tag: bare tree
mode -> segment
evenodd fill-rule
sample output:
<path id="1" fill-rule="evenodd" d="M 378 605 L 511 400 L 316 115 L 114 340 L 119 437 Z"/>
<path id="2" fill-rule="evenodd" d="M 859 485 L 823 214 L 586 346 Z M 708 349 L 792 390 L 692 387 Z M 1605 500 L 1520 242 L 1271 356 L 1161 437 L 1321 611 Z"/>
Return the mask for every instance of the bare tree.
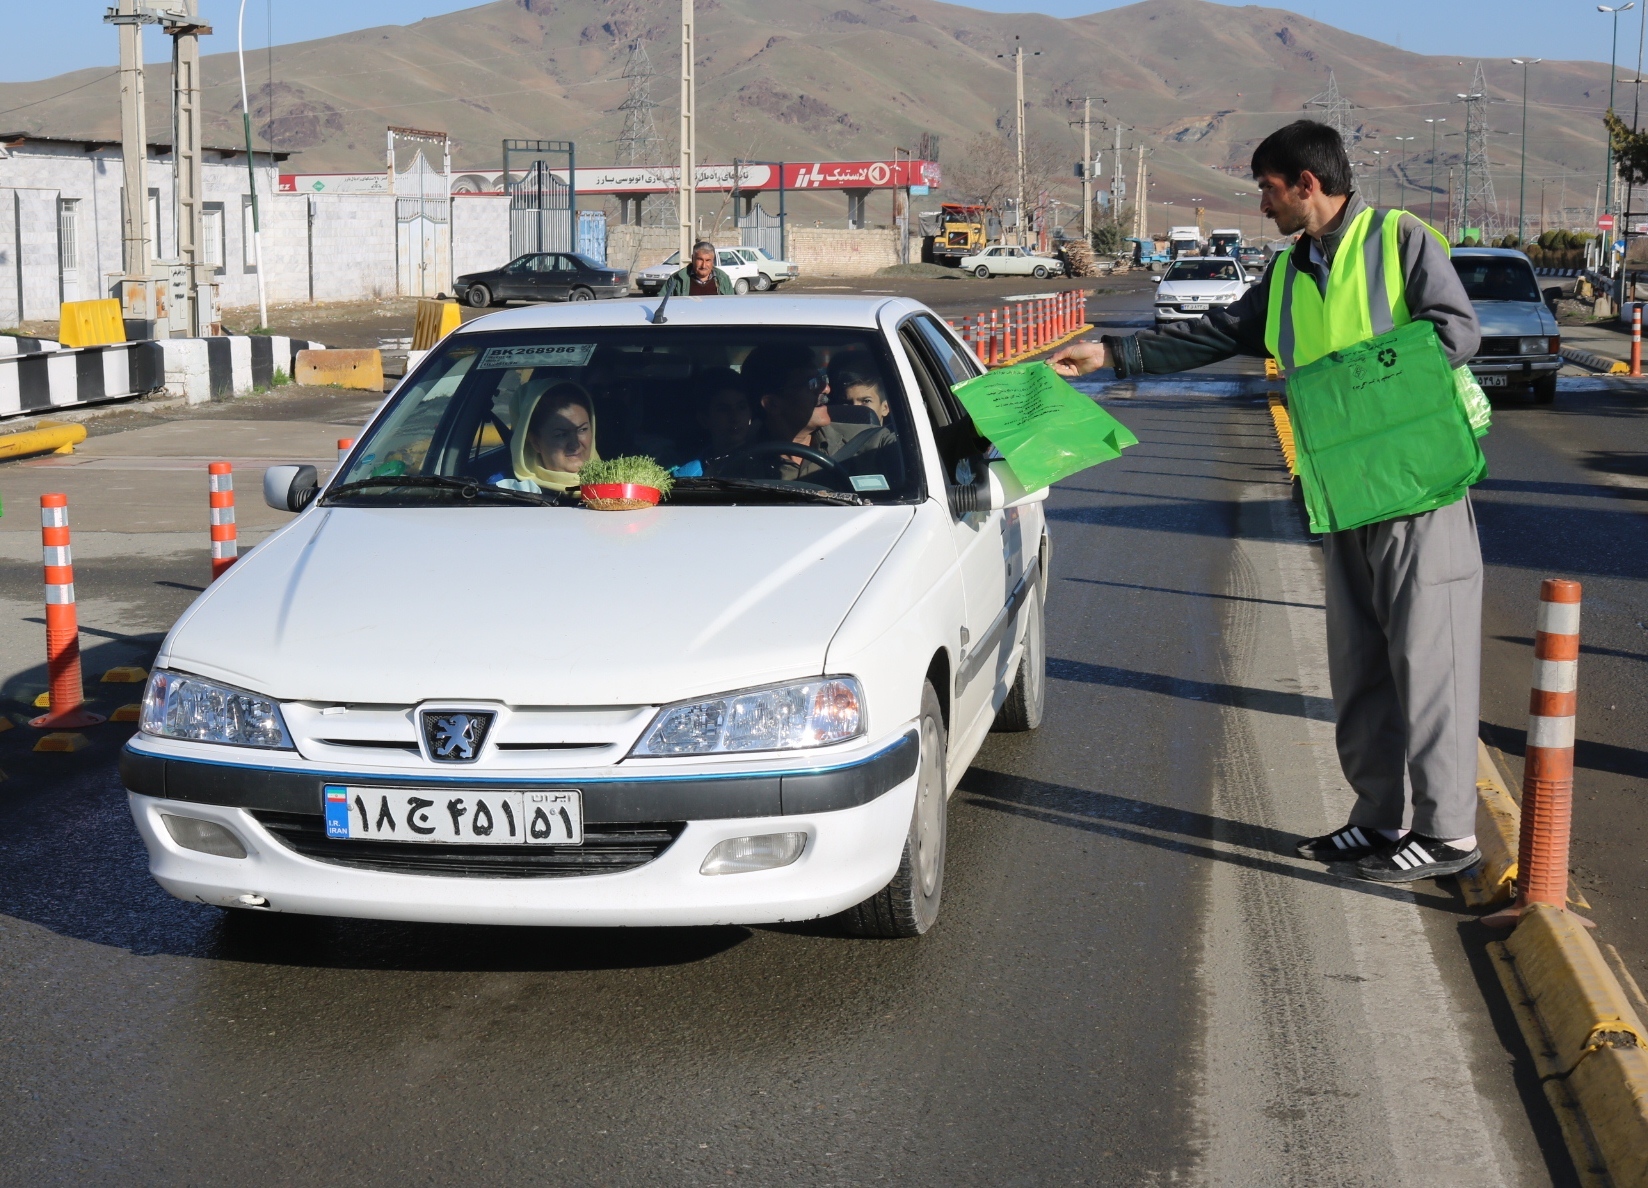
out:
<path id="1" fill-rule="evenodd" d="M 959 163 L 947 172 L 946 183 L 967 200 L 999 211 L 1005 209 L 1017 192 L 1017 151 L 1011 136 L 999 133 L 984 133 L 974 138 L 964 146 Z M 1033 134 L 1026 138 L 1024 187 L 1026 202 L 1032 205 L 1043 190 L 1051 190 L 1059 176 L 1059 163 L 1064 157 L 1043 139 Z"/>

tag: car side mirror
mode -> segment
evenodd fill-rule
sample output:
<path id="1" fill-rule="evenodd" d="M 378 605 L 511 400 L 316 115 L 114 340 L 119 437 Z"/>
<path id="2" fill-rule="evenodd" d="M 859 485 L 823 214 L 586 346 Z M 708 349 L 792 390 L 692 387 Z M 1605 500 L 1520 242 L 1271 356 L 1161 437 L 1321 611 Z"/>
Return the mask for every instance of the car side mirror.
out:
<path id="1" fill-rule="evenodd" d="M 1163 278 L 1160 274 L 1153 274 L 1150 279 L 1152 284 L 1160 284 Z"/>
<path id="2" fill-rule="evenodd" d="M 318 471 L 314 465 L 281 465 L 270 467 L 264 474 L 264 497 L 267 505 L 277 510 L 299 512 L 306 509 L 318 494 Z"/>
<path id="3" fill-rule="evenodd" d="M 1045 487 L 1033 492 L 1028 492 L 1006 461 L 1001 459 L 986 462 L 980 457 L 958 463 L 956 477 L 958 482 L 948 488 L 952 511 L 958 516 L 1007 509 L 1045 501 L 1050 489 Z"/>

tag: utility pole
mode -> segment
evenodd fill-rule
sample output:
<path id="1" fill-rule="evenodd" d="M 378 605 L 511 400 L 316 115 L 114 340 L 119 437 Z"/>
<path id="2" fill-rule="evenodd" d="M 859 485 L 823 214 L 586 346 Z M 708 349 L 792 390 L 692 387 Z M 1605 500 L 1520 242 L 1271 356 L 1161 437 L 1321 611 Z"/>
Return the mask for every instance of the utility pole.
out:
<path id="1" fill-rule="evenodd" d="M 1147 181 L 1144 146 L 1141 141 L 1137 146 L 1137 168 L 1135 196 L 1134 238 L 1142 239 L 1146 235 L 1148 219 L 1147 204 Z"/>
<path id="2" fill-rule="evenodd" d="M 1415 136 L 1395 136 L 1391 138 L 1398 142 L 1401 150 L 1400 160 L 1397 180 L 1398 184 L 1398 192 L 1397 203 L 1398 207 L 1402 207 L 1402 192 L 1405 188 L 1406 183 L 1405 168 L 1407 143 L 1414 140 Z"/>
<path id="3" fill-rule="evenodd" d="M 1024 50 L 1019 36 L 1015 34 L 1014 58 L 1016 81 L 1016 192 L 1015 243 L 1022 247 L 1025 243 L 1025 175 L 1026 169 L 1024 81 L 1023 66 Z M 1039 56 L 1040 51 L 1033 51 L 1033 56 Z"/>
<path id="4" fill-rule="evenodd" d="M 123 269 L 127 280 L 148 280 L 151 267 L 151 229 L 148 222 L 147 154 L 148 148 L 141 37 L 143 24 L 158 23 L 158 16 L 139 10 L 136 0 L 120 0 L 117 9 L 103 18 L 118 27 L 123 173 L 122 214 Z"/>
<path id="5" fill-rule="evenodd" d="M 1121 160 L 1122 154 L 1122 141 L 1123 125 L 1118 121 L 1115 126 L 1115 136 L 1111 193 L 1111 207 L 1114 217 L 1119 218 L 1120 205 L 1124 189 Z"/>
<path id="6" fill-rule="evenodd" d="M 1436 184 L 1437 125 L 1446 121 L 1446 117 L 1440 118 L 1426 118 L 1425 122 L 1432 126 L 1432 145 L 1427 222 L 1434 226 L 1434 201 Z M 1451 182 L 1450 184 L 1450 210 L 1451 208 Z"/>
<path id="7" fill-rule="evenodd" d="M 164 29 L 173 40 L 173 70 L 175 109 L 173 142 L 175 207 L 176 211 L 175 254 L 187 278 L 189 333 L 194 336 L 208 336 L 217 322 L 211 268 L 204 263 L 201 250 L 203 235 L 203 187 L 202 128 L 199 35 L 213 31 L 199 20 L 198 0 L 185 0 L 181 20 L 165 22 Z"/>
<path id="8" fill-rule="evenodd" d="M 1107 101 L 1102 97 L 1084 96 L 1079 99 L 1069 99 L 1066 103 L 1073 105 L 1078 102 L 1083 103 L 1083 116 L 1081 122 L 1083 133 L 1083 161 L 1081 173 L 1082 191 L 1082 218 L 1081 223 L 1084 240 L 1091 242 L 1092 227 L 1091 223 L 1093 162 L 1091 136 L 1091 104 L 1096 99 L 1102 104 Z"/>
<path id="9" fill-rule="evenodd" d="M 1518 247 L 1524 246 L 1526 233 L 1525 224 L 1526 158 L 1528 70 L 1530 66 L 1544 60 L 1539 58 L 1521 59 L 1513 59 L 1513 63 L 1522 65 L 1524 69 L 1521 138 L 1521 158 L 1519 188 Z"/>
<path id="10" fill-rule="evenodd" d="M 680 107 L 680 174 L 677 206 L 680 218 L 679 259 L 682 267 L 688 266 L 696 230 L 696 175 L 694 47 L 695 37 L 694 0 L 681 0 L 681 43 L 682 49 Z"/>

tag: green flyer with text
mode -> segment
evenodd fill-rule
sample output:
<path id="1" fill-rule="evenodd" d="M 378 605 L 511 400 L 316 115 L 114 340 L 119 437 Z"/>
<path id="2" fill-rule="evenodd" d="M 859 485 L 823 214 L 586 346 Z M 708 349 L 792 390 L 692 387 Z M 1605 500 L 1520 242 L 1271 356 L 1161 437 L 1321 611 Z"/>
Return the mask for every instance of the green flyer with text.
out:
<path id="1" fill-rule="evenodd" d="M 954 387 L 954 391 L 982 436 L 993 442 L 1027 491 L 1039 490 L 1082 470 L 1119 457 L 1122 449 L 1139 443 L 1134 433 L 1087 396 L 1080 393 L 1045 363 L 1036 362 L 998 369 Z"/>

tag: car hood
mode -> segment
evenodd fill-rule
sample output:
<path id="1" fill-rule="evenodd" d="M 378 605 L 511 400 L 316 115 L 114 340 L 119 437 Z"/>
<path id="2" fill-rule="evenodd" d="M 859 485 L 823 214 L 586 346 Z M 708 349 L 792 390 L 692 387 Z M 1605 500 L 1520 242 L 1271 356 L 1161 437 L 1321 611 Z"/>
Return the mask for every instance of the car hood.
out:
<path id="1" fill-rule="evenodd" d="M 668 507 L 627 514 L 528 507 L 403 509 L 316 508 L 245 556 L 193 604 L 171 633 L 156 662 L 282 699 L 408 705 L 430 698 L 498 700 L 512 705 L 630 705 L 653 704 L 821 672 L 831 636 L 914 515 L 909 507 L 781 507 Z"/>
<path id="2" fill-rule="evenodd" d="M 1473 303 L 1483 336 L 1554 335 L 1558 333 L 1558 326 L 1554 317 L 1543 303 L 1500 301 L 1481 301 Z"/>

